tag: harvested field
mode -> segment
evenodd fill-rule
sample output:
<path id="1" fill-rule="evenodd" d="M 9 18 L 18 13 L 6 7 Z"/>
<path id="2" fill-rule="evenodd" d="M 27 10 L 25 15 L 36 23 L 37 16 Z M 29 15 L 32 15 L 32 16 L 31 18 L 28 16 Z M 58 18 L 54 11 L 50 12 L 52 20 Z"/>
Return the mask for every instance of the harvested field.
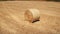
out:
<path id="1" fill-rule="evenodd" d="M 60 34 L 60 2 L 54 2 L 40 1 L 1 1 L 0 4 L 0 34 Z M 29 8 L 35 8 L 40 10 L 40 21 L 34 22 L 36 23 L 31 23 L 27 21 L 26 21 L 24 17 L 25 17 L 24 14 L 27 9 L 31 9 Z"/>

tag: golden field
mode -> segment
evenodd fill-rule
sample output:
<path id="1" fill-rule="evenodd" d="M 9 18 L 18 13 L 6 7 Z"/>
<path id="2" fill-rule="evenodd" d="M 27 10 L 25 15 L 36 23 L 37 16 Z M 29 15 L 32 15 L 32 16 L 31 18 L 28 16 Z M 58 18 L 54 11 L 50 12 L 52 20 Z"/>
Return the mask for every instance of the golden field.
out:
<path id="1" fill-rule="evenodd" d="M 0 4 L 0 34 L 60 34 L 60 2 L 54 2 L 40 1 L 1 1 Z M 25 17 L 24 14 L 27 9 L 31 9 L 29 8 L 35 8 L 40 10 L 40 21 L 34 22 L 36 23 L 31 23 L 27 21 L 26 21 L 24 17 Z"/>

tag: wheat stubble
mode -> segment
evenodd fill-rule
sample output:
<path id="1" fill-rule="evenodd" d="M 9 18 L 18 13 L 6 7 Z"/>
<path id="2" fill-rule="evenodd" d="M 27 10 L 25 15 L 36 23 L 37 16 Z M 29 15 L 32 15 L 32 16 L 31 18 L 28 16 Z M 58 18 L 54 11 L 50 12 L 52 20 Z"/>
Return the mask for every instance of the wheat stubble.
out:
<path id="1" fill-rule="evenodd" d="M 8 1 L 10 2 L 6 1 L 8 2 L 0 2 L 0 34 L 60 34 L 60 3 L 58 2 L 35 2 L 37 1 L 33 2 L 31 1 L 29 2 L 30 1 L 23 2 L 25 1 L 21 1 L 17 2 L 19 1 L 12 2 Z M 42 20 L 34 23 L 29 23 L 29 22 L 24 20 L 24 12 L 29 8 L 36 8 L 40 10 L 41 14 L 40 15 L 40 20 Z"/>

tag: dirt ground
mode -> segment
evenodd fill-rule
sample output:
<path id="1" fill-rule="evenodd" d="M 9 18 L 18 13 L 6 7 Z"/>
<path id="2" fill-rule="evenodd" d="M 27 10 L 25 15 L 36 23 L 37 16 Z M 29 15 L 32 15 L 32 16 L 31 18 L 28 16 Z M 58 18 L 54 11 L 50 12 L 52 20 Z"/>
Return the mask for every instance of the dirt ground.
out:
<path id="1" fill-rule="evenodd" d="M 0 4 L 0 34 L 60 34 L 60 2 L 54 2 L 40 1 L 1 1 Z M 40 21 L 34 22 L 36 23 L 31 23 L 28 21 L 26 21 L 24 17 L 25 17 L 24 14 L 27 9 L 31 9 L 29 8 L 35 8 L 40 10 Z"/>

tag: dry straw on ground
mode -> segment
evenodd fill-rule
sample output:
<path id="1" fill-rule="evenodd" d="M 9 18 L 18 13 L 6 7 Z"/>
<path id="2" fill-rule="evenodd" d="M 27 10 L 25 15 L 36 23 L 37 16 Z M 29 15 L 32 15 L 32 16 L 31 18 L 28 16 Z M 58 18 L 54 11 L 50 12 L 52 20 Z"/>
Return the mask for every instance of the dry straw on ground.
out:
<path id="1" fill-rule="evenodd" d="M 8 1 L 10 2 L 6 1 L 1 1 L 0 4 L 0 34 L 60 34 L 60 2 L 45 2 L 43 1 L 44 2 L 40 1 L 42 2 L 38 1 Z M 29 9 L 30 8 L 35 8 L 39 9 L 40 13 L 40 21 L 38 21 L 34 23 L 29 23 L 29 22 L 24 20 L 24 14 L 27 9 Z"/>

